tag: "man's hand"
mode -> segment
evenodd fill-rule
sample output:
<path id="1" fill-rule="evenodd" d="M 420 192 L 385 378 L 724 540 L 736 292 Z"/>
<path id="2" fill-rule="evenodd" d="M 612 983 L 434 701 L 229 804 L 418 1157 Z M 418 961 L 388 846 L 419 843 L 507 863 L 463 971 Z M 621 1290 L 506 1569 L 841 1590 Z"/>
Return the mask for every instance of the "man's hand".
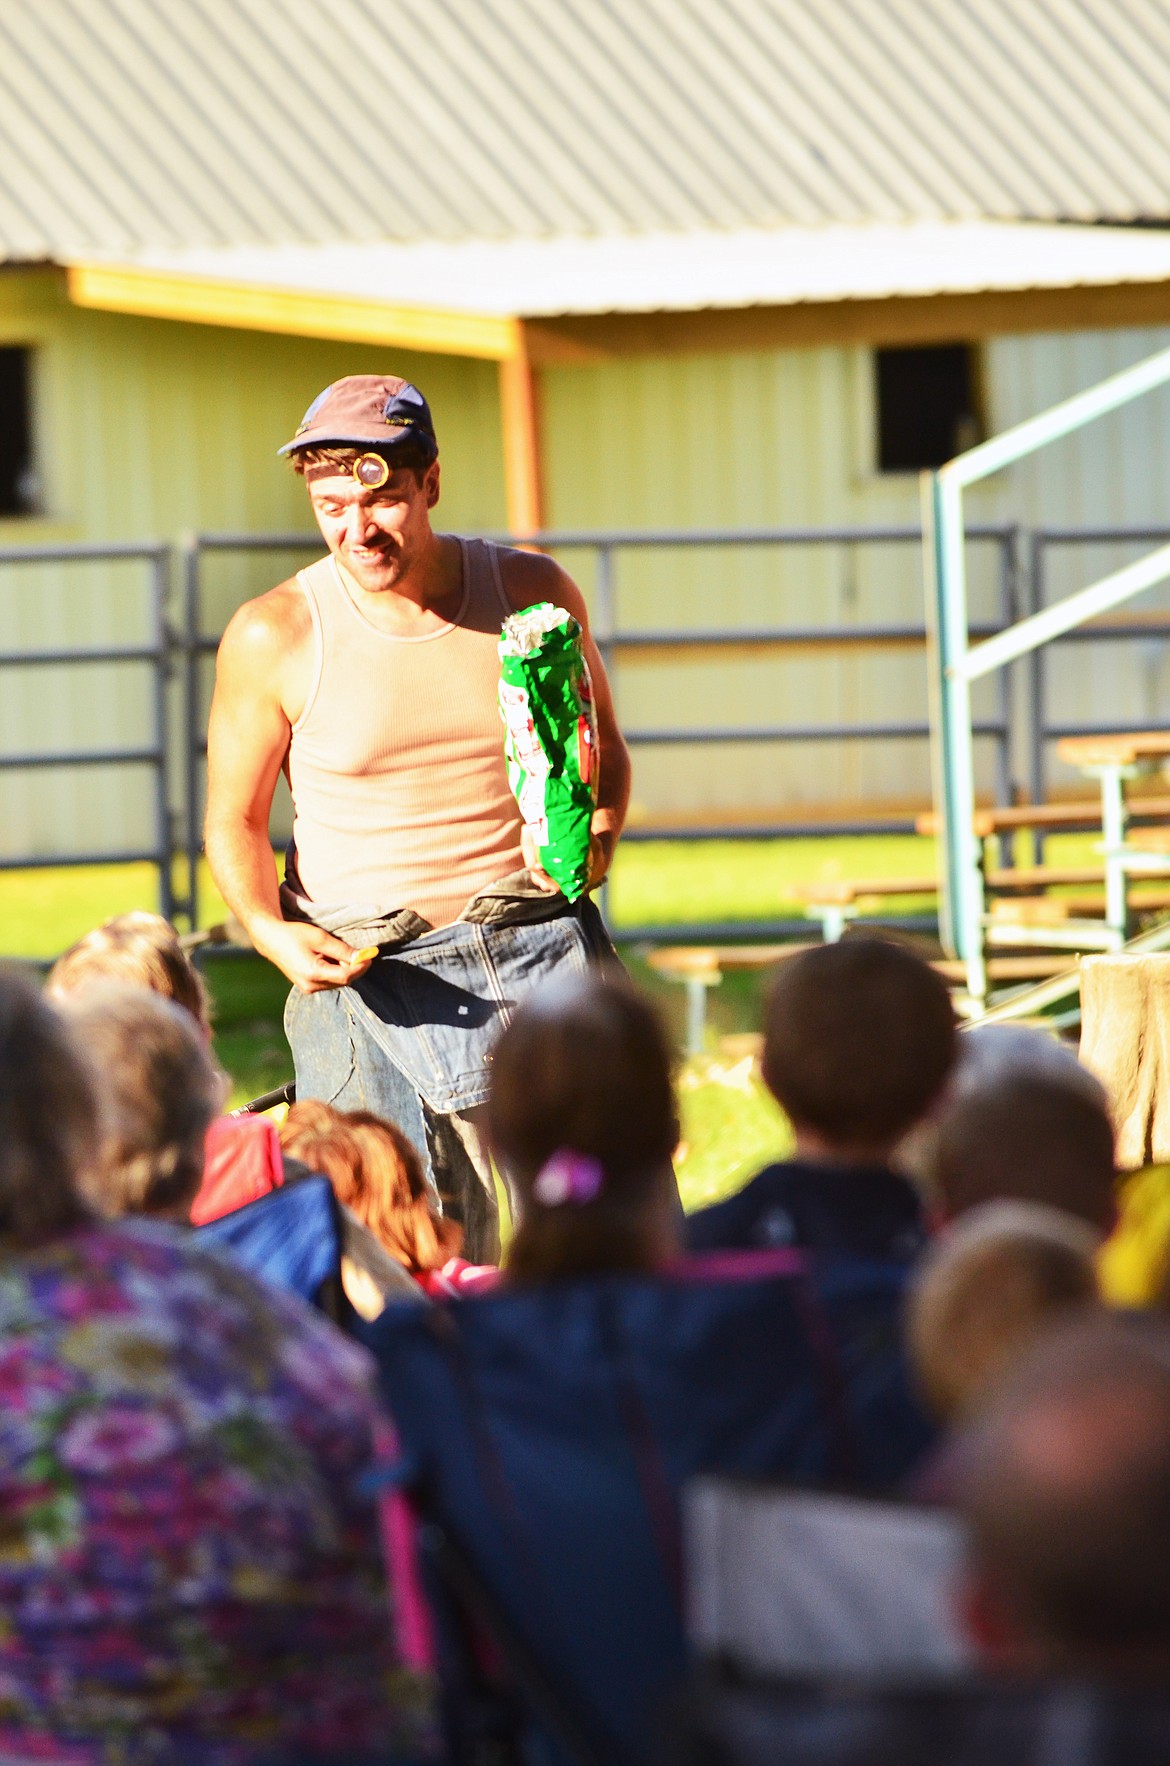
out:
<path id="1" fill-rule="evenodd" d="M 614 833 L 608 829 L 596 830 L 591 833 L 589 863 L 589 876 L 588 887 L 591 891 L 603 881 L 611 865 L 616 841 Z"/>
<path id="2" fill-rule="evenodd" d="M 356 951 L 341 939 L 317 926 L 305 922 L 267 920 L 250 928 L 255 948 L 285 974 L 301 992 L 310 993 L 346 986 L 366 972 L 377 955 L 377 947 Z"/>
<path id="3" fill-rule="evenodd" d="M 614 838 L 610 832 L 592 832 L 590 839 L 588 889 L 596 887 L 606 875 L 612 858 Z M 559 886 L 540 865 L 535 840 L 528 826 L 524 825 L 521 831 L 521 841 L 524 860 L 534 883 L 546 893 L 560 893 Z"/>

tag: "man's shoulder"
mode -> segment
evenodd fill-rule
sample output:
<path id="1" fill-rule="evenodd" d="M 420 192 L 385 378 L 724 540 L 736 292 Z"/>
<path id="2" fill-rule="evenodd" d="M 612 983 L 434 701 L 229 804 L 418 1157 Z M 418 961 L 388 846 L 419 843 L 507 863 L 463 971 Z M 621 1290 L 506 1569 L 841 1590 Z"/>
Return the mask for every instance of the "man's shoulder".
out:
<path id="1" fill-rule="evenodd" d="M 276 652 L 284 654 L 308 638 L 312 629 L 312 618 L 306 596 L 295 576 L 239 606 L 229 622 L 221 642 L 221 654 L 237 654 L 259 660 Z"/>
<path id="2" fill-rule="evenodd" d="M 528 607 L 539 601 L 552 599 L 564 602 L 567 596 L 580 595 L 573 582 L 557 561 L 546 554 L 500 544 L 497 548 L 501 579 L 506 597 L 516 611 Z"/>

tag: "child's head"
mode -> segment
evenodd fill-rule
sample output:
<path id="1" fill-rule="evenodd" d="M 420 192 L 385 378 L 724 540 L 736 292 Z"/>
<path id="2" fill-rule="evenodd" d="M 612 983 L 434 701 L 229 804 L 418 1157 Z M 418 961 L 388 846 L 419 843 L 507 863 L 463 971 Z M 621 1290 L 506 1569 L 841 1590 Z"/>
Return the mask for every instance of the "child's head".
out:
<path id="1" fill-rule="evenodd" d="M 1030 1076 L 1064 1085 L 1104 1112 L 1109 1108 L 1104 1088 L 1069 1046 L 1041 1028 L 1010 1023 L 981 1024 L 977 1019 L 958 1039 L 958 1051 L 941 1107 L 916 1127 L 898 1149 L 898 1163 L 934 1193 L 937 1189 L 937 1147 L 951 1113 L 973 1092 L 985 1097 L 988 1089 Z"/>
<path id="2" fill-rule="evenodd" d="M 99 1110 L 101 1142 L 99 1161 L 79 1178 L 87 1199 L 106 1215 L 144 1214 L 186 1220 L 203 1176 L 207 1129 L 221 1108 L 226 1084 L 191 1013 L 146 988 L 107 983 L 86 987 L 63 1003 L 63 1013 L 76 1044 L 83 1050 L 93 1074 Z"/>
<path id="3" fill-rule="evenodd" d="M 48 975 L 47 992 L 56 1003 L 96 983 L 113 982 L 142 987 L 171 1000 L 190 1013 L 206 1036 L 210 1035 L 208 996 L 204 981 L 184 951 L 172 926 L 160 916 L 140 910 L 114 917 L 85 935 L 58 960 Z"/>
<path id="4" fill-rule="evenodd" d="M 953 1218 L 989 1200 L 1012 1199 L 1042 1203 L 1075 1215 L 1102 1236 L 1110 1232 L 1116 1220 L 1113 1129 L 1104 1097 L 1088 1074 L 1071 1075 L 1038 1069 L 1016 1071 L 963 1087 L 939 1118 L 928 1172 L 945 1215 Z"/>
<path id="5" fill-rule="evenodd" d="M 969 1414 L 993 1394 L 998 1383 L 1039 1333 L 1069 1309 L 1090 1306 L 1098 1299 L 1094 1260 L 1096 1236 L 1085 1223 L 1055 1208 L 1023 1202 L 992 1202 L 971 1211 L 944 1233 L 924 1255 L 912 1285 L 906 1326 L 910 1350 L 924 1394 L 942 1421 L 951 1422 Z"/>
<path id="6" fill-rule="evenodd" d="M 293 1104 L 279 1130 L 282 1151 L 328 1177 L 341 1203 L 350 1208 L 386 1249 L 413 1273 L 439 1268 L 461 1249 L 462 1231 L 456 1223 L 441 1218 L 430 1201 L 421 1163 L 415 1149 L 396 1126 L 367 1111 L 340 1112 L 325 1102 L 308 1099 Z"/>
<path id="7" fill-rule="evenodd" d="M 0 1245 L 32 1247 L 71 1231 L 92 1217 L 81 1196 L 81 1174 L 97 1160 L 100 1134 L 93 1073 L 61 1017 L 23 975 L 0 964 Z"/>
<path id="8" fill-rule="evenodd" d="M 608 1270 L 653 1268 L 677 1249 L 679 1206 L 671 1161 L 679 1134 L 668 1044 L 654 1009 L 622 978 L 596 975 L 549 983 L 524 1000 L 495 1047 L 487 1131 L 493 1155 L 505 1166 L 519 1195 L 521 1216 L 509 1257 L 509 1278 L 515 1281 L 535 1281 Z"/>
<path id="9" fill-rule="evenodd" d="M 858 936 L 806 950 L 785 961 L 772 988 L 766 1012 L 763 1070 L 765 1080 L 792 1122 L 798 1145 L 847 1158 L 881 1160 L 938 1098 L 956 1055 L 956 1025 L 946 985 L 930 966 L 905 947 L 879 937 Z"/>

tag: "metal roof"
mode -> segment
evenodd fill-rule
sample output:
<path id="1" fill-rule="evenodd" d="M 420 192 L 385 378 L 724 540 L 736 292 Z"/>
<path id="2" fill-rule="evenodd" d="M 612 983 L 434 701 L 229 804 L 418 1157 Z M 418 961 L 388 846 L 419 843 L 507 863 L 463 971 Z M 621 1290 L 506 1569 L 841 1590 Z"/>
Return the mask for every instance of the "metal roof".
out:
<path id="1" fill-rule="evenodd" d="M 1170 231 L 1011 222 L 925 222 L 590 238 L 192 249 L 137 254 L 133 268 L 235 287 L 312 292 L 438 310 L 530 317 L 598 313 L 736 308 L 804 302 L 1170 281 Z"/>
<path id="2" fill-rule="evenodd" d="M 627 235 L 945 219 L 1170 220 L 1170 0 L 326 0 L 3 0 L 0 4 L 0 256 L 32 260 L 196 246 Z"/>

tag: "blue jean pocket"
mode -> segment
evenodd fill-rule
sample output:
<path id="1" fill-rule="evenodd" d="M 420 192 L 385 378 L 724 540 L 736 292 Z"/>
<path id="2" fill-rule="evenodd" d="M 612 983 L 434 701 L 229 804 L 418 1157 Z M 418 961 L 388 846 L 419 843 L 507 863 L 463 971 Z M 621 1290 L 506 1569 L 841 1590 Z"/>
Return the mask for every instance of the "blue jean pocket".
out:
<path id="1" fill-rule="evenodd" d="M 554 974 L 583 973 L 588 966 L 588 941 L 575 915 L 566 914 L 535 924 L 500 926 L 461 922 L 382 957 L 352 987 L 358 1018 L 370 1035 L 410 1079 L 431 1108 L 444 1113 L 471 1108 L 487 1100 L 491 1050 L 517 999 Z"/>

